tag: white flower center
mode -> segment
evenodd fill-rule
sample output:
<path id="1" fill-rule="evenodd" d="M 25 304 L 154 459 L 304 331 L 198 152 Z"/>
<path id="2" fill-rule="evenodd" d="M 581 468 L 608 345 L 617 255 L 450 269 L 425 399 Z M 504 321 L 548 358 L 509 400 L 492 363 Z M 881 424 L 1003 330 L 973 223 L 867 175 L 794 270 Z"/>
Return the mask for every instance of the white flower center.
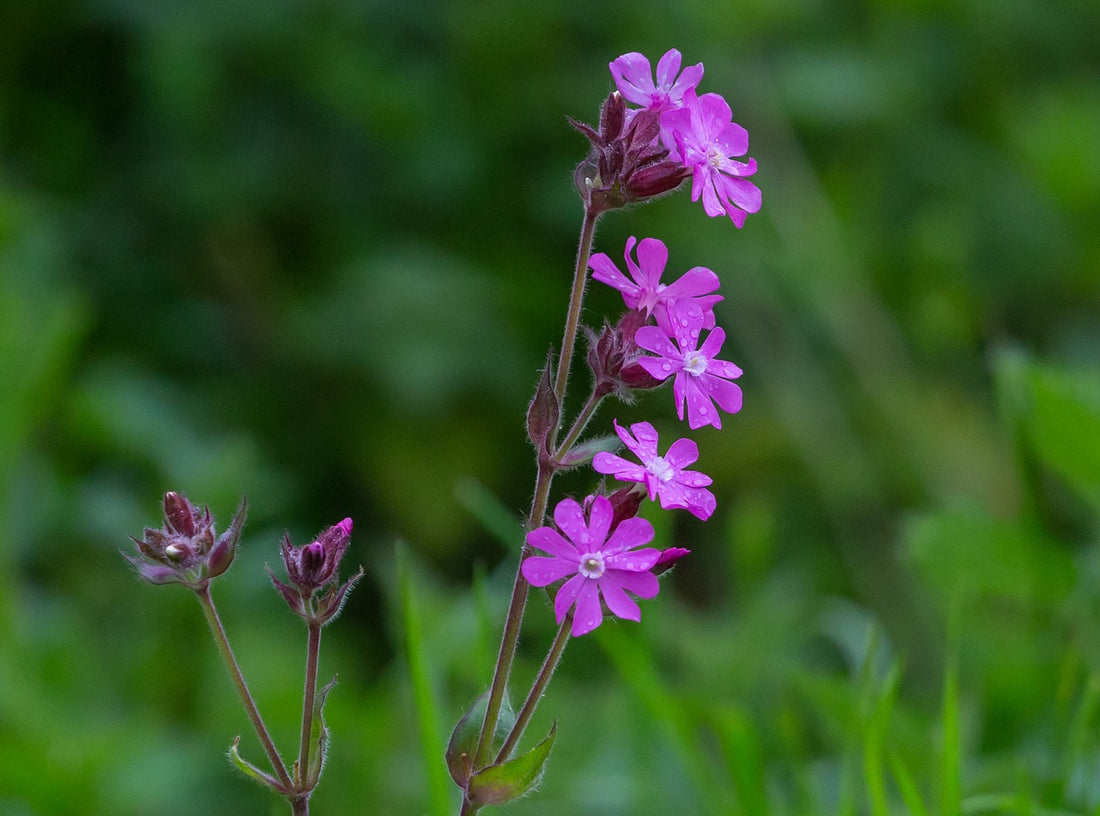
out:
<path id="1" fill-rule="evenodd" d="M 598 553 L 589 553 L 582 556 L 580 560 L 579 572 L 588 579 L 596 579 L 601 578 L 605 571 L 605 566 L 602 555 Z"/>
<path id="2" fill-rule="evenodd" d="M 661 482 L 666 483 L 673 479 L 675 472 L 674 468 L 661 456 L 656 456 L 646 462 L 647 469 Z"/>
<path id="3" fill-rule="evenodd" d="M 716 169 L 720 168 L 721 163 L 727 158 L 724 153 L 715 146 L 711 145 L 707 151 L 707 163 Z"/>
<path id="4" fill-rule="evenodd" d="M 684 369 L 690 374 L 694 376 L 700 376 L 706 371 L 708 362 L 706 356 L 696 350 L 685 355 L 684 362 Z"/>

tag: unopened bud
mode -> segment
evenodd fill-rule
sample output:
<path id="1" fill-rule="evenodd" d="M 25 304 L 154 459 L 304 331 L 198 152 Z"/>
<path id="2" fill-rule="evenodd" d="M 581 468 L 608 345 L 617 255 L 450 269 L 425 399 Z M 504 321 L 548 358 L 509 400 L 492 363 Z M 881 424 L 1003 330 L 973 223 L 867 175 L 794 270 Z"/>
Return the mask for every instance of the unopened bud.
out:
<path id="1" fill-rule="evenodd" d="M 188 537 L 194 536 L 196 532 L 195 511 L 189 501 L 183 496 L 170 490 L 164 495 L 163 503 L 166 525 L 172 531 Z"/>

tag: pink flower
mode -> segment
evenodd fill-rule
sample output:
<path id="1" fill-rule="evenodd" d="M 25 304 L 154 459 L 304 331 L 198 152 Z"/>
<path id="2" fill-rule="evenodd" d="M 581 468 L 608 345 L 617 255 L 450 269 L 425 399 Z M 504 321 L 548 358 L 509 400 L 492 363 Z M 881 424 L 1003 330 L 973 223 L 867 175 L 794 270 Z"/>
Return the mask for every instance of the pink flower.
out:
<path id="1" fill-rule="evenodd" d="M 745 162 L 736 161 L 731 157 L 744 155 L 748 149 L 748 132 L 741 126 L 732 122 L 732 112 L 724 97 L 711 93 L 698 96 L 690 89 L 683 94 L 681 106 L 667 111 L 661 117 L 661 137 L 671 156 L 676 157 L 693 172 L 692 201 L 702 199 L 705 212 L 712 217 L 726 213 L 738 228 L 742 227 L 747 214 L 758 212 L 761 205 L 761 192 L 755 185 L 744 178 L 757 172 L 754 158 Z"/>
<path id="2" fill-rule="evenodd" d="M 659 307 L 681 299 L 693 299 L 703 309 L 706 329 L 715 326 L 713 305 L 723 299 L 721 295 L 709 295 L 719 288 L 719 278 L 712 270 L 699 266 L 691 269 L 675 282 L 665 285 L 660 282 L 668 257 L 667 246 L 657 238 L 644 238 L 639 244 L 632 235 L 626 243 L 624 255 L 630 278 L 626 277 L 605 253 L 595 253 L 589 263 L 593 278 L 620 291 L 627 308 L 644 311 L 648 317 Z M 631 257 L 636 242 L 638 263 Z"/>
<path id="3" fill-rule="evenodd" d="M 677 49 L 670 49 L 659 60 L 654 81 L 649 60 L 643 54 L 632 52 L 621 56 L 608 65 L 618 90 L 626 100 L 643 108 L 658 112 L 669 110 L 680 106 L 683 95 L 698 86 L 704 71 L 702 63 L 686 68 L 680 74 L 681 54 Z"/>
<path id="4" fill-rule="evenodd" d="M 571 607 L 575 607 L 571 633 L 574 637 L 586 634 L 599 626 L 603 618 L 601 596 L 611 614 L 624 619 L 640 621 L 640 609 L 626 592 L 648 599 L 656 596 L 659 590 L 658 579 L 649 571 L 662 555 L 656 548 L 633 549 L 652 541 L 654 533 L 651 523 L 639 517 L 626 518 L 611 532 L 614 510 L 607 497 L 597 496 L 591 501 L 587 518 L 581 505 L 573 499 L 564 499 L 555 507 L 554 518 L 558 530 L 545 525 L 527 533 L 527 544 L 551 555 L 527 557 L 521 567 L 524 578 L 532 585 L 542 587 L 564 578 L 569 578 L 558 590 L 554 602 L 556 620 L 560 625 Z"/>
<path id="5" fill-rule="evenodd" d="M 626 446 L 640 461 L 641 465 L 608 452 L 599 452 L 591 463 L 597 472 L 612 475 L 619 480 L 644 484 L 651 500 L 658 498 L 663 509 L 685 509 L 705 522 L 712 515 L 716 507 L 715 496 L 704 488 L 712 483 L 711 478 L 699 472 L 684 469 L 698 460 L 698 447 L 692 440 L 683 438 L 673 443 L 663 458 L 658 452 L 658 434 L 651 423 L 641 422 L 630 425 L 629 432 L 614 421 L 616 432 Z"/>
<path id="6" fill-rule="evenodd" d="M 635 342 L 640 348 L 655 353 L 656 357 L 641 356 L 636 362 L 659 381 L 675 375 L 673 390 L 679 418 L 684 419 L 684 404 L 687 403 L 689 428 L 695 429 L 708 424 L 721 429 L 720 418 L 714 404 L 729 413 L 737 413 L 743 404 L 740 387 L 729 381 L 742 375 L 741 369 L 733 363 L 717 359 L 726 333 L 719 327 L 713 329 L 699 347 L 705 317 L 697 304 L 688 301 L 673 304 L 664 318 L 658 313 L 658 326 L 643 326 L 635 333 Z"/>

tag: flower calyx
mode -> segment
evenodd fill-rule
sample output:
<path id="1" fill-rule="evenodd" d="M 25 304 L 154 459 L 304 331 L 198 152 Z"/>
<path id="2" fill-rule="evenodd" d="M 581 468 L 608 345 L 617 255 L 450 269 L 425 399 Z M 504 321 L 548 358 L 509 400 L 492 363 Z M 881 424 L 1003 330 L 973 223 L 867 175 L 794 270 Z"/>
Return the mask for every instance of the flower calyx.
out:
<path id="1" fill-rule="evenodd" d="M 164 527 L 157 529 L 145 528 L 142 539 L 131 537 L 140 552 L 137 556 L 122 554 L 134 567 L 142 578 L 154 584 L 180 583 L 196 591 L 204 590 L 210 580 L 224 573 L 234 560 L 246 514 L 247 501 L 243 498 L 228 529 L 220 536 L 216 535 L 214 519 L 208 507 L 198 508 L 181 493 L 170 491 L 163 497 Z"/>
<path id="2" fill-rule="evenodd" d="M 314 541 L 297 548 L 290 541 L 289 535 L 285 535 L 281 544 L 281 556 L 290 583 L 280 581 L 268 567 L 268 571 L 274 585 L 295 614 L 312 624 L 323 626 L 338 615 L 349 592 L 363 575 L 362 568 L 347 581 L 340 585 L 337 579 L 340 562 L 349 544 L 353 522 L 349 517 L 326 529 Z"/>
<path id="3" fill-rule="evenodd" d="M 572 126 L 586 136 L 591 145 L 590 153 L 577 167 L 574 173 L 574 183 L 589 212 L 596 214 L 655 197 L 678 187 L 691 173 L 683 164 L 669 159 L 669 151 L 660 141 L 660 113 L 648 110 L 627 111 L 622 95 L 617 90 L 609 95 L 602 106 L 598 129 L 569 118 Z"/>

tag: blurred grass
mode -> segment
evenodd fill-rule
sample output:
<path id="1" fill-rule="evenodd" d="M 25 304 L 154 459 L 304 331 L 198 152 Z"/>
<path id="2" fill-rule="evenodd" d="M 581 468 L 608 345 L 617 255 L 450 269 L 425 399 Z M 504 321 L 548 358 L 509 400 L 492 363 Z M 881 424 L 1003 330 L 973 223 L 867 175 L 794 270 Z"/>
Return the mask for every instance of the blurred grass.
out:
<path id="1" fill-rule="evenodd" d="M 684 193 L 604 222 L 596 248 L 617 257 L 627 235 L 662 237 L 674 269 L 706 264 L 722 276 L 728 357 L 744 367 L 745 409 L 720 433 L 700 432 L 701 469 L 715 478 L 720 510 L 710 524 L 651 512 L 660 540 L 692 548 L 637 626 L 618 623 L 572 644 L 530 733 L 561 726 L 543 789 L 509 809 L 529 813 L 1095 813 L 1100 807 L 1098 713 L 1100 582 L 1100 157 L 1100 8 L 1094 3 L 987 2 L 604 2 L 596 13 L 568 3 L 141 3 L 62 0 L 0 8 L 0 577 L 0 814 L 281 813 L 265 794 L 231 772 L 223 754 L 238 732 L 245 756 L 260 756 L 187 593 L 140 586 L 116 553 L 155 516 L 164 489 L 182 490 L 226 520 L 243 493 L 251 509 L 240 561 L 215 589 L 236 649 L 279 744 L 294 744 L 303 646 L 263 575 L 285 528 L 298 540 L 348 514 L 357 520 L 353 553 L 369 572 L 325 642 L 321 671 L 342 677 L 326 705 L 334 742 L 316 812 L 398 814 L 457 811 L 457 794 L 440 789 L 445 732 L 487 684 L 533 472 L 521 416 L 548 345 L 557 342 L 579 216 L 569 177 L 585 146 L 563 117 L 591 119 L 610 84 L 605 64 L 623 51 L 680 48 L 750 132 L 765 204 L 740 232 L 704 217 Z M 554 632 L 549 606 L 535 594 L 515 678 L 529 680 Z M 676 428 L 666 392 L 600 414 Z M 617 307 L 613 292 L 591 290 L 588 320 Z M 580 473 L 561 484 L 579 494 L 592 486 Z"/>

